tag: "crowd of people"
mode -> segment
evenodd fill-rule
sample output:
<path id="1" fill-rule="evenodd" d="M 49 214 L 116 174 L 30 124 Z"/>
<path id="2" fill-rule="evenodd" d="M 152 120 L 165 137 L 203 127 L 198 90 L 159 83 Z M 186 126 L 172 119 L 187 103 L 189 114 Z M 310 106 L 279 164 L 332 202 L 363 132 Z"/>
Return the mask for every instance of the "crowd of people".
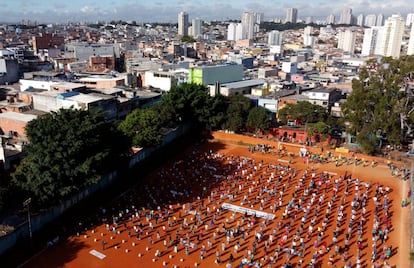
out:
<path id="1" fill-rule="evenodd" d="M 233 267 L 389 267 L 388 260 L 395 252 L 388 240 L 392 227 L 390 208 L 392 204 L 389 194 L 392 189 L 375 183 L 363 181 L 350 175 L 319 171 L 311 168 L 302 169 L 278 162 L 276 157 L 270 162 L 253 158 L 253 156 L 235 156 L 194 149 L 191 153 L 149 176 L 136 187 L 123 195 L 108 207 L 102 207 L 91 222 L 94 242 L 101 242 L 102 251 L 124 248 L 127 253 L 134 247 L 145 248 L 145 252 L 138 252 L 138 258 L 143 258 L 150 254 L 153 262 L 159 262 L 158 266 L 181 267 L 189 266 L 188 260 L 193 260 L 197 267 L 213 257 L 215 264 Z M 247 208 L 243 214 L 223 207 L 225 203 Z M 266 212 L 275 218 L 262 217 L 260 212 Z M 85 223 L 80 223 L 79 236 L 84 230 Z M 102 224 L 104 228 L 96 227 Z"/>

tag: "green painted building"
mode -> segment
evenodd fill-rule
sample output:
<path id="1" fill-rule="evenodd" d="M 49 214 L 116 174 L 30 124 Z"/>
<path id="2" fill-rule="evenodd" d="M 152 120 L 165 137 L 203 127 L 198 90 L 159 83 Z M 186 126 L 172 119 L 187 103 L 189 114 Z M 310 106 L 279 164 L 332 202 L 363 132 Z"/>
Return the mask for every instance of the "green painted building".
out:
<path id="1" fill-rule="evenodd" d="M 226 64 L 222 65 L 214 65 L 202 66 L 190 68 L 189 75 L 189 82 L 192 83 L 206 85 L 211 85 L 217 82 L 222 83 L 227 83 L 239 81 L 243 80 L 243 65 L 239 64 Z"/>

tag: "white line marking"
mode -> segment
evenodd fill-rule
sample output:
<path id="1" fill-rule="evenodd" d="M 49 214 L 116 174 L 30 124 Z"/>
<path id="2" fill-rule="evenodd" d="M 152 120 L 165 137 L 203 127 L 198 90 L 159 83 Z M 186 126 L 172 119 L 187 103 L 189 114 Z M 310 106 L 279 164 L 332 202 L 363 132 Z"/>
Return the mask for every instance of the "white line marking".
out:
<path id="1" fill-rule="evenodd" d="M 106 255 L 102 253 L 95 250 L 92 250 L 88 252 L 90 253 L 90 254 L 94 256 L 95 256 L 100 259 L 104 259 L 106 256 Z"/>

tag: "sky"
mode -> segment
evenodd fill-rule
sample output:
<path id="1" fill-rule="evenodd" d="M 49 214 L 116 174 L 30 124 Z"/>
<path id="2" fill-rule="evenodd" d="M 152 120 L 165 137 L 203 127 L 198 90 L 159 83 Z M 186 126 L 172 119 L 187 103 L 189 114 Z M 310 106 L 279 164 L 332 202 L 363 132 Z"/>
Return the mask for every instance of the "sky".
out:
<path id="1" fill-rule="evenodd" d="M 339 15 L 342 9 L 346 7 L 352 8 L 353 14 L 357 16 L 362 13 L 367 14 L 376 14 L 383 13 L 386 17 L 395 13 L 399 13 L 405 17 L 407 13 L 414 13 L 414 5 L 409 3 L 413 0 L 342 0 L 338 1 L 324 0 L 263 0 L 259 1 L 248 0 L 157 0 L 30 0 L 0 0 L 0 22 L 19 22 L 23 20 L 29 20 L 44 23 L 84 21 L 88 22 L 118 20 L 134 20 L 138 22 L 177 22 L 177 14 L 181 11 L 188 12 L 190 20 L 197 17 L 203 20 L 216 20 L 239 19 L 243 11 L 263 12 L 266 20 L 274 18 L 286 18 L 286 8 L 293 7 L 298 9 L 298 19 L 304 19 L 309 16 L 324 20 L 328 14 L 334 14 L 339 20 Z"/>

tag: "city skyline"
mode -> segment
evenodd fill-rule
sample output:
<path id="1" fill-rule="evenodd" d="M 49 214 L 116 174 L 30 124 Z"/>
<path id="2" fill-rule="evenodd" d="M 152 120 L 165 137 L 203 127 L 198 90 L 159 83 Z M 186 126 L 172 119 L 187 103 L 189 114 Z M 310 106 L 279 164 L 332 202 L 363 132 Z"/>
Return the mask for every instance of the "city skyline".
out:
<path id="1" fill-rule="evenodd" d="M 228 0 L 224 2 L 216 0 L 207 2 L 198 0 L 190 1 L 175 0 L 155 1 L 102 0 L 98 2 L 90 1 L 73 0 L 69 2 L 64 2 L 56 0 L 48 1 L 21 0 L 17 1 L 3 0 L 0 4 L 0 21 L 14 23 L 24 20 L 36 21 L 40 23 L 48 23 L 72 21 L 86 21 L 133 20 L 140 22 L 164 22 L 177 23 L 177 14 L 182 11 L 188 12 L 190 19 L 197 17 L 203 20 L 216 20 L 239 19 L 244 11 L 263 12 L 267 21 L 273 18 L 285 19 L 287 8 L 294 8 L 298 9 L 298 19 L 304 19 L 308 16 L 313 16 L 315 20 L 325 20 L 328 15 L 333 14 L 338 18 L 345 7 L 351 8 L 354 16 L 358 16 L 360 13 L 371 14 L 384 13 L 385 17 L 398 12 L 403 16 L 414 11 L 408 0 L 388 1 L 384 0 L 374 1 L 363 1 L 353 0 L 331 3 L 326 0 L 308 0 L 284 1 L 267 0 L 258 2 L 250 0 Z"/>

